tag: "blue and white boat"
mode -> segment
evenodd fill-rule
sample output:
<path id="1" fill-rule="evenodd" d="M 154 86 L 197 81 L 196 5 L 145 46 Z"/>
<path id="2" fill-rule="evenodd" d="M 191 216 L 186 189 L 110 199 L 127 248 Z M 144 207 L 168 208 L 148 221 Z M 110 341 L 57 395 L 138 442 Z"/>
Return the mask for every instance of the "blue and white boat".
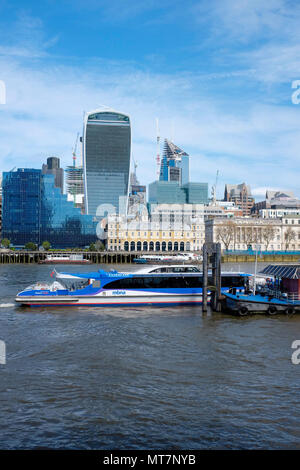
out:
<path id="1" fill-rule="evenodd" d="M 269 315 L 274 315 L 278 313 L 285 313 L 290 315 L 296 312 L 300 312 L 300 265 L 269 265 L 264 268 L 261 273 L 265 276 L 269 276 L 265 285 L 257 286 L 255 281 L 254 292 L 237 292 L 233 289 L 229 292 L 225 293 L 226 309 L 233 313 L 243 316 L 253 313 L 266 313 Z"/>
<path id="2" fill-rule="evenodd" d="M 26 306 L 132 306 L 155 305 L 159 306 L 197 304 L 202 303 L 202 274 L 198 267 L 191 265 L 172 265 L 170 266 L 157 266 L 142 268 L 134 272 L 124 272 L 99 270 L 94 272 L 56 273 L 56 279 L 52 284 L 40 283 L 28 287 L 17 295 L 16 302 Z M 243 293 L 250 274 L 227 272 L 222 274 L 222 292 L 227 292 L 232 286 Z"/>

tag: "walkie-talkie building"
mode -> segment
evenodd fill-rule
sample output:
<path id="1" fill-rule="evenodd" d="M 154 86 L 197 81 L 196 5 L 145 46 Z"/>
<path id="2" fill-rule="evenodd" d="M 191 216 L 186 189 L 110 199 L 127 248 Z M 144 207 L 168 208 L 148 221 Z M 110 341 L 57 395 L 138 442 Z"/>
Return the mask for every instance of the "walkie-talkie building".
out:
<path id="1" fill-rule="evenodd" d="M 97 209 L 100 205 L 106 204 L 110 204 L 119 210 L 119 196 L 128 196 L 129 173 L 130 167 L 131 129 L 129 116 L 112 110 L 105 110 L 101 109 L 90 112 L 85 115 L 83 136 L 83 152 L 84 174 L 85 198 L 85 210 L 87 214 L 96 215 Z"/>

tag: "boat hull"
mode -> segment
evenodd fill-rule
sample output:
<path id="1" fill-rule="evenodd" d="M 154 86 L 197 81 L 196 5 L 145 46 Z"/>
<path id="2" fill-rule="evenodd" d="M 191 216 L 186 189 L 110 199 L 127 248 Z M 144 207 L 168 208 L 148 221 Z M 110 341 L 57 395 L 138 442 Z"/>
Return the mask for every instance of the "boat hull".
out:
<path id="1" fill-rule="evenodd" d="M 225 293 L 225 307 L 226 311 L 237 314 L 241 316 L 254 313 L 266 313 L 270 315 L 274 315 L 280 313 L 292 314 L 300 310 L 300 303 L 293 303 L 275 298 L 271 299 L 258 295 L 236 295 Z"/>
<path id="2" fill-rule="evenodd" d="M 66 296 L 19 296 L 16 297 L 16 302 L 25 306 L 80 306 L 103 307 L 107 306 L 111 307 L 142 306 L 154 306 L 183 305 L 202 304 L 202 294 L 188 294 L 184 295 L 125 295 L 107 295 L 74 297 L 70 295 Z"/>
<path id="3" fill-rule="evenodd" d="M 91 264 L 91 261 L 87 260 L 78 261 L 74 260 L 75 261 L 69 260 L 42 260 L 37 263 L 39 264 L 63 264 L 80 265 Z"/>

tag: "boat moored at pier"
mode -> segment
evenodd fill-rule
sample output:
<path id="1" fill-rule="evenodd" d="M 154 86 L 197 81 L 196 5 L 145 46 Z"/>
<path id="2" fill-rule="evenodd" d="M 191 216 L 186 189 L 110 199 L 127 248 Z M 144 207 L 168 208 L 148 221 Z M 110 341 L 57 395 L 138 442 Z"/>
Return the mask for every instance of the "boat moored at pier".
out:
<path id="1" fill-rule="evenodd" d="M 91 261 L 84 258 L 82 254 L 73 254 L 69 255 L 59 254 L 50 254 L 52 255 L 47 255 L 45 259 L 40 261 L 39 260 L 39 264 L 91 264 Z"/>
<path id="2" fill-rule="evenodd" d="M 265 285 L 258 286 L 253 292 L 236 292 L 233 288 L 229 292 L 225 293 L 225 309 L 230 312 L 239 314 L 241 316 L 245 316 L 252 313 L 265 313 L 270 315 L 274 315 L 278 313 L 292 314 L 296 312 L 300 312 L 300 265 L 269 265 L 262 270 L 261 274 L 265 276 L 270 276 L 266 281 Z"/>
<path id="3" fill-rule="evenodd" d="M 159 254 L 145 254 L 133 259 L 133 262 L 139 264 L 155 264 L 159 263 L 166 264 L 180 263 L 193 262 L 199 262 L 203 259 L 202 255 L 194 253 L 178 253 L 176 254 L 165 254 L 167 255 Z"/>
<path id="4" fill-rule="evenodd" d="M 107 306 L 178 305 L 197 304 L 202 303 L 202 290 L 203 276 L 199 268 L 193 265 L 169 265 L 167 266 L 159 266 L 145 267 L 133 272 L 124 272 L 99 270 L 94 272 L 83 273 L 56 273 L 56 279 L 52 284 L 40 283 L 28 287 L 17 295 L 16 302 L 28 306 L 68 306 L 72 305 L 89 306 Z M 222 277 L 222 293 L 233 287 L 240 292 L 244 291 L 250 275 L 245 273 L 223 272 Z"/>

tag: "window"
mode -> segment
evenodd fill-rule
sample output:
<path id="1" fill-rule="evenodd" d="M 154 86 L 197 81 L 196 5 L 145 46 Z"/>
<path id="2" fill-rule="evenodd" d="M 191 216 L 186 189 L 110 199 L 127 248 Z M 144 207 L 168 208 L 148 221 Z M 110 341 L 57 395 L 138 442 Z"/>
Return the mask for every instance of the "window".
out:
<path id="1" fill-rule="evenodd" d="M 202 276 L 177 276 L 172 275 L 168 276 L 164 275 L 162 276 L 158 275 L 152 276 L 146 275 L 142 277 L 137 276 L 132 278 L 128 278 L 116 280 L 108 283 L 105 286 L 106 289 L 161 289 L 180 288 L 178 289 L 187 288 L 198 288 L 202 287 Z M 159 268 L 160 270 L 169 268 Z"/>

